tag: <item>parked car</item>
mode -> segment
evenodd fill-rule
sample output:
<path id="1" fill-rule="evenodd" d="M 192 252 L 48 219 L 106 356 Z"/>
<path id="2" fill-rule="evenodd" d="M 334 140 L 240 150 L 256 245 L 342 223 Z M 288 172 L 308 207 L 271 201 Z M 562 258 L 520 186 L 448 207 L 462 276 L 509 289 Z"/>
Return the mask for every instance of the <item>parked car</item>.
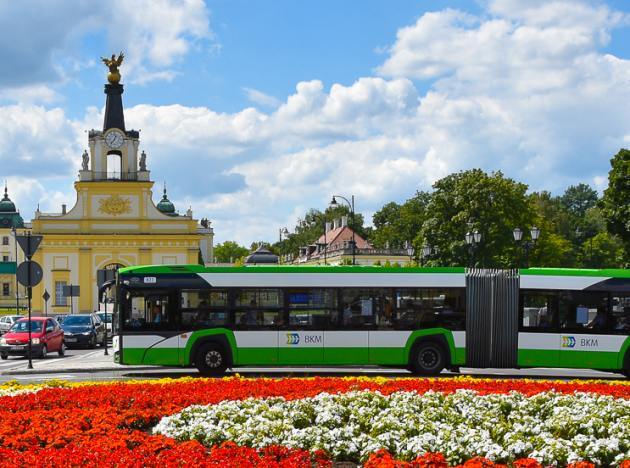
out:
<path id="1" fill-rule="evenodd" d="M 97 344 L 105 345 L 105 325 L 95 313 L 90 314 L 79 314 L 69 315 L 65 317 L 61 325 L 63 329 L 65 342 L 68 347 L 75 347 L 84 346 L 94 348 Z"/>
<path id="2" fill-rule="evenodd" d="M 0 334 L 6 333 L 11 327 L 15 322 L 24 317 L 21 315 L 10 315 L 6 316 L 0 317 Z"/>
<path id="3" fill-rule="evenodd" d="M 62 324 L 64 319 L 68 314 L 59 314 L 52 316 L 59 322 L 57 323 Z"/>
<path id="4" fill-rule="evenodd" d="M 112 331 L 112 313 L 107 311 L 107 315 L 105 312 L 97 312 L 96 314 L 100 319 L 106 326 L 108 334 L 111 335 Z"/>
<path id="5" fill-rule="evenodd" d="M 55 319 L 48 317 L 33 317 L 30 322 L 31 334 L 31 352 L 33 357 L 45 358 L 49 352 L 57 352 L 60 357 L 65 355 L 65 346 L 63 330 Z M 29 318 L 21 318 L 14 323 L 7 333 L 0 338 L 0 358 L 6 360 L 9 355 L 15 355 L 26 356 L 28 352 L 29 322 Z"/>

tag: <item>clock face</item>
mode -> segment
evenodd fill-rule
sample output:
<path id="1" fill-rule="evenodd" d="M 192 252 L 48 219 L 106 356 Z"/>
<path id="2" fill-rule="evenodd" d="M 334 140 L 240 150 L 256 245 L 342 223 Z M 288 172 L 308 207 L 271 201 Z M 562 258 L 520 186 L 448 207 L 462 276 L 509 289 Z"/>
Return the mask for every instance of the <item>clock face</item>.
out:
<path id="1" fill-rule="evenodd" d="M 115 149 L 121 147 L 124 141 L 124 137 L 122 133 L 118 131 L 111 131 L 105 135 L 105 141 L 108 146 Z"/>

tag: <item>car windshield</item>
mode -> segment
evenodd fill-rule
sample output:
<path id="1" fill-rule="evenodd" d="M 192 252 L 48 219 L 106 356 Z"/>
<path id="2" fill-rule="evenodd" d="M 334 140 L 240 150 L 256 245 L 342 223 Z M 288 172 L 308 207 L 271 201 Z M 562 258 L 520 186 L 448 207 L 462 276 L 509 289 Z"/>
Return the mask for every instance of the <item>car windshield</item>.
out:
<path id="1" fill-rule="evenodd" d="M 10 330 L 12 332 L 28 332 L 28 320 L 23 321 L 19 321 L 13 324 Z M 42 321 L 31 321 L 32 325 L 31 330 L 33 332 L 41 332 L 42 328 Z"/>
<path id="2" fill-rule="evenodd" d="M 63 325 L 89 325 L 91 324 L 89 316 L 67 316 L 63 321 Z"/>
<path id="3" fill-rule="evenodd" d="M 97 314 L 102 321 L 104 322 L 111 323 L 112 321 L 112 315 L 111 313 L 107 313 L 107 315 L 103 312 L 98 314 Z"/>

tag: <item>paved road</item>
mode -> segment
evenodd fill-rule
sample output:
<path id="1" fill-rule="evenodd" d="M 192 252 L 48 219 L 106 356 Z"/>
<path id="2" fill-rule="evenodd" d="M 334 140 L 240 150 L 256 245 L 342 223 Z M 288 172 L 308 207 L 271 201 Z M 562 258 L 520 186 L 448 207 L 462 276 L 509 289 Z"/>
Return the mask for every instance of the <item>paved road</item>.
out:
<path id="1" fill-rule="evenodd" d="M 0 361 L 0 382 L 15 380 L 26 383 L 34 383 L 54 379 L 61 379 L 73 381 L 98 380 L 103 381 L 116 380 L 194 377 L 201 377 L 195 369 L 120 366 L 113 363 L 111 354 L 105 357 L 103 348 L 97 348 L 93 350 L 69 350 L 65 358 L 50 356 L 45 360 L 38 359 L 33 361 L 34 370 L 26 370 L 27 360 L 23 358 L 11 358 L 7 361 Z M 410 373 L 404 370 L 372 367 L 338 367 L 334 368 L 320 367 L 256 368 L 237 368 L 231 375 L 237 373 L 244 376 L 257 377 L 315 376 L 361 375 L 394 377 L 411 377 Z M 589 370 L 555 369 L 542 368 L 517 370 L 513 369 L 474 369 L 462 368 L 460 374 L 443 372 L 442 377 L 453 377 L 457 375 L 472 375 L 478 377 L 501 378 L 549 378 L 572 379 L 622 379 L 623 377 L 617 374 Z"/>

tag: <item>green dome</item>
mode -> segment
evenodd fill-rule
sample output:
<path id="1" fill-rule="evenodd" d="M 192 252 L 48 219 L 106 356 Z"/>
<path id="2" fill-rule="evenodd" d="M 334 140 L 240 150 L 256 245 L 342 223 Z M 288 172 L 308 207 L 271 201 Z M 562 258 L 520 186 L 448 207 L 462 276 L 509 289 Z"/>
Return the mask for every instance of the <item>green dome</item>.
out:
<path id="1" fill-rule="evenodd" d="M 7 188 L 5 185 L 5 189 L 4 196 L 0 201 L 0 213 L 14 213 L 16 212 L 16 208 L 14 203 L 9 199 L 8 194 Z"/>
<path id="2" fill-rule="evenodd" d="M 164 192 L 162 200 L 157 204 L 157 209 L 161 212 L 168 215 L 172 215 L 175 214 L 175 208 L 173 204 L 169 199 L 168 201 L 167 195 L 166 188 L 164 188 Z"/>

